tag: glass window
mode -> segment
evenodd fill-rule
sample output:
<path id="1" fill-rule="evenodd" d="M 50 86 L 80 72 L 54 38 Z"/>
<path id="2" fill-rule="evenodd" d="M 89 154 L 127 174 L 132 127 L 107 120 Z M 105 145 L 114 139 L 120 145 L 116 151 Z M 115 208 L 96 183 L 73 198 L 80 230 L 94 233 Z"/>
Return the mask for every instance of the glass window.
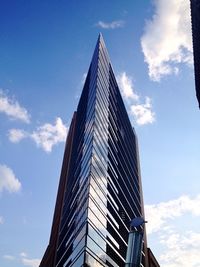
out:
<path id="1" fill-rule="evenodd" d="M 105 262 L 106 260 L 106 255 L 105 251 L 102 250 L 100 246 L 98 246 L 96 242 L 91 238 L 88 235 L 87 237 L 87 247 L 97 256 L 103 261 Z M 105 250 L 106 248 L 106 241 L 105 243 Z M 103 243 L 103 241 L 101 244 L 102 247 Z"/>
<path id="2" fill-rule="evenodd" d="M 98 267 L 107 266 L 103 264 L 102 264 L 93 257 L 88 253 L 86 253 L 86 263 L 87 263 L 89 267 Z"/>

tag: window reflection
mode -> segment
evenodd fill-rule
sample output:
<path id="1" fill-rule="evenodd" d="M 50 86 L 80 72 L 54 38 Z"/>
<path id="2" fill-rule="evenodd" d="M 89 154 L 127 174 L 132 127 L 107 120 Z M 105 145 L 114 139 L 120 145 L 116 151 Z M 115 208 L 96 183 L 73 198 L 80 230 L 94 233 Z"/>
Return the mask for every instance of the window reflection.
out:
<path id="1" fill-rule="evenodd" d="M 87 263 L 89 267 L 99 267 L 106 266 L 99 263 L 101 262 L 98 261 L 88 253 L 86 255 L 86 263 Z"/>

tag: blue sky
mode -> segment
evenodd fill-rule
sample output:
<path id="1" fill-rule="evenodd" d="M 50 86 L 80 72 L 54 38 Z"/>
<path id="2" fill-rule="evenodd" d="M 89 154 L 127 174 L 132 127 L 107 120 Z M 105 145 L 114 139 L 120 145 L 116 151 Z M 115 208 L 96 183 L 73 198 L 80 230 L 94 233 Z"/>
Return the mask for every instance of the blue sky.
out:
<path id="1" fill-rule="evenodd" d="M 199 230 L 200 204 L 199 154 L 200 140 L 199 110 L 195 95 L 192 56 L 191 31 L 188 0 L 125 1 L 27 1 L 23 0 L 15 1 L 8 0 L 1 4 L 0 19 L 0 176 L 0 267 L 17 267 L 26 266 L 37 267 L 48 243 L 66 135 L 73 112 L 76 108 L 99 32 L 103 34 L 112 63 L 131 121 L 137 132 L 139 143 L 145 207 L 147 221 L 148 243 L 163 267 L 193 266 L 200 266 L 200 234 Z"/>

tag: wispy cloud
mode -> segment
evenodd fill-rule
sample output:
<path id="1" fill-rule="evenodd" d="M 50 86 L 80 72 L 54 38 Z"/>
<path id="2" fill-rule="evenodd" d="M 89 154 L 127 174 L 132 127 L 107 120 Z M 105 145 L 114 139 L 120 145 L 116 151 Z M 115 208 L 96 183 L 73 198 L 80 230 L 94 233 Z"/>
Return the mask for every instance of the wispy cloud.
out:
<path id="1" fill-rule="evenodd" d="M 135 91 L 133 84 L 133 82 L 132 78 L 127 76 L 126 72 L 121 72 L 117 77 L 118 84 L 121 89 L 122 96 L 126 99 L 130 100 L 129 99 L 137 101 L 139 100 L 139 96 Z"/>
<path id="2" fill-rule="evenodd" d="M 3 258 L 7 260 L 11 261 L 15 260 L 15 257 L 11 255 L 5 254 L 7 255 L 3 255 Z"/>
<path id="3" fill-rule="evenodd" d="M 51 152 L 53 147 L 57 144 L 61 142 L 65 142 L 67 134 L 68 128 L 62 121 L 62 119 L 58 117 L 55 121 L 55 124 L 45 123 L 44 125 L 37 127 L 38 128 L 31 133 L 30 133 L 20 129 L 13 129 L 9 130 L 8 137 L 9 135 L 9 140 L 14 143 L 18 143 L 19 142 L 23 139 L 25 138 L 29 138 L 35 142 L 37 146 L 42 148 L 45 152 Z"/>
<path id="4" fill-rule="evenodd" d="M 17 192 L 21 189 L 21 185 L 20 181 L 16 178 L 14 173 L 12 169 L 11 169 L 5 165 L 1 165 L 0 163 L 0 191 L 1 193 L 4 189 L 5 190 L 11 193 Z"/>
<path id="5" fill-rule="evenodd" d="M 36 258 L 34 259 L 29 258 L 27 254 L 28 253 L 22 252 L 20 254 L 22 264 L 25 266 L 36 267 L 38 267 L 41 261 L 41 260 Z"/>
<path id="6" fill-rule="evenodd" d="M 20 255 L 20 257 L 25 258 L 28 256 L 26 252 L 21 252 Z"/>
<path id="7" fill-rule="evenodd" d="M 167 202 L 162 202 L 158 204 L 150 205 L 145 205 L 145 209 L 146 219 L 148 220 L 147 229 L 148 233 L 152 233 L 158 231 L 164 226 L 166 226 L 167 220 L 169 219 L 173 219 L 181 216 L 186 213 L 190 213 L 195 216 L 200 216 L 200 195 L 193 199 L 186 195 L 185 195 L 183 196 L 182 196 L 177 199 L 171 200 Z"/>
<path id="8" fill-rule="evenodd" d="M 137 104 L 131 105 L 131 112 L 134 116 L 137 124 L 139 125 L 152 124 L 155 120 L 155 114 L 152 110 L 152 106 L 151 99 L 148 97 L 145 98 L 145 103 L 143 104 Z"/>
<path id="9" fill-rule="evenodd" d="M 30 115 L 27 110 L 18 103 L 15 99 L 10 97 L 1 89 L 0 90 L 0 113 L 2 113 L 6 114 L 9 118 L 24 121 L 22 122 L 29 123 L 30 121 Z"/>
<path id="10" fill-rule="evenodd" d="M 125 23 L 123 20 L 116 20 L 118 21 L 107 22 L 101 21 L 97 21 L 99 22 L 95 25 L 97 26 L 104 29 L 113 29 L 120 28 L 124 27 Z"/>
<path id="11" fill-rule="evenodd" d="M 159 257 L 159 261 L 162 267 L 178 267 L 180 266 L 185 267 L 191 266 L 192 267 L 200 266 L 200 259 L 199 255 L 200 247 L 200 232 L 196 232 L 191 230 L 194 225 L 195 220 L 193 219 L 196 217 L 200 217 L 200 194 L 193 198 L 187 195 L 183 195 L 176 199 L 152 205 L 145 205 L 146 218 L 148 221 L 147 226 L 147 232 L 152 235 L 149 235 L 149 241 L 153 238 L 155 244 L 155 239 L 159 243 L 155 245 L 158 247 L 162 247 L 162 251 Z"/>
<path id="12" fill-rule="evenodd" d="M 126 74 L 126 72 L 123 72 L 118 75 L 117 76 L 117 81 L 122 95 L 126 101 L 130 112 L 130 115 L 133 115 L 135 122 L 139 125 L 143 125 L 147 124 L 152 123 L 155 121 L 155 114 L 152 109 L 152 105 L 151 100 L 149 97 L 145 97 L 145 103 L 142 103 L 138 94 L 137 94 L 133 84 L 133 79 Z"/>
<path id="13" fill-rule="evenodd" d="M 10 141 L 14 143 L 18 143 L 19 142 L 23 139 L 27 137 L 27 133 L 23 130 L 17 129 L 13 129 L 9 130 L 9 135 L 8 133 L 9 139 Z"/>
<path id="14" fill-rule="evenodd" d="M 63 123 L 61 118 L 57 118 L 54 125 L 47 123 L 39 127 L 31 134 L 31 138 L 35 141 L 38 146 L 43 148 L 46 152 L 51 152 L 53 146 L 57 144 L 58 143 L 63 142 L 66 140 L 67 130 L 68 130 L 66 126 Z"/>
<path id="15" fill-rule="evenodd" d="M 155 8 L 155 12 L 151 20 L 147 21 L 144 33 L 141 39 L 142 50 L 144 54 L 145 61 L 148 65 L 149 71 L 149 76 L 152 80 L 156 81 L 160 81 L 163 76 L 168 75 L 173 73 L 178 75 L 179 69 L 179 64 L 182 63 L 191 64 L 192 60 L 192 46 L 190 14 L 190 1 L 186 0 L 181 0 L 177 1 L 171 0 L 158 0 L 154 2 Z"/>
<path id="16" fill-rule="evenodd" d="M 178 266 L 186 267 L 190 266 L 193 267 L 200 266 L 200 259 L 199 255 L 200 245 L 200 233 L 191 231 L 186 231 L 185 233 L 181 233 L 174 231 L 176 232 L 170 233 L 170 234 L 166 232 L 166 233 L 162 238 L 160 241 L 160 244 L 163 244 L 165 248 L 164 252 L 160 255 L 160 263 L 161 261 L 163 267 L 180 267 Z"/>
<path id="17" fill-rule="evenodd" d="M 24 266 L 37 267 L 40 265 L 41 260 L 40 259 L 36 259 L 22 258 L 22 263 Z"/>
<path id="18" fill-rule="evenodd" d="M 37 267 L 38 267 L 41 261 L 40 259 L 34 258 L 33 259 L 28 257 L 28 256 L 25 252 L 21 252 L 18 257 L 16 257 L 12 255 L 7 254 L 2 257 L 5 259 L 11 261 L 20 261 L 24 266 Z"/>

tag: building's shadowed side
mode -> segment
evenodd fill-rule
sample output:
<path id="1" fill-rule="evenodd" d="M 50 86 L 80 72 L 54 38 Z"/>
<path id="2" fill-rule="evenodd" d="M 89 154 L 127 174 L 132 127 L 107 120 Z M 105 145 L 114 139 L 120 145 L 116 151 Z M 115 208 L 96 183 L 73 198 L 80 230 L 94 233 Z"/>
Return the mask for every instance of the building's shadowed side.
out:
<path id="1" fill-rule="evenodd" d="M 194 64 L 195 79 L 196 93 L 197 98 L 199 103 L 199 108 L 200 106 L 200 1 L 198 0 L 190 0 L 191 6 L 191 12 L 192 28 L 193 46 Z"/>
<path id="2" fill-rule="evenodd" d="M 149 247 L 148 249 L 148 253 L 149 267 L 160 267 L 160 266 L 153 253 Z"/>
<path id="3" fill-rule="evenodd" d="M 72 148 L 73 143 L 74 139 L 74 132 L 76 120 L 76 112 L 75 112 L 70 126 L 67 138 L 66 143 L 63 161 L 58 190 L 53 220 L 51 232 L 50 237 L 49 244 L 47 248 L 40 264 L 40 266 L 51 267 L 55 266 L 55 258 L 56 254 L 59 231 L 59 230 L 61 218 L 63 201 L 64 197 L 65 190 L 68 174 L 70 163 Z"/>

